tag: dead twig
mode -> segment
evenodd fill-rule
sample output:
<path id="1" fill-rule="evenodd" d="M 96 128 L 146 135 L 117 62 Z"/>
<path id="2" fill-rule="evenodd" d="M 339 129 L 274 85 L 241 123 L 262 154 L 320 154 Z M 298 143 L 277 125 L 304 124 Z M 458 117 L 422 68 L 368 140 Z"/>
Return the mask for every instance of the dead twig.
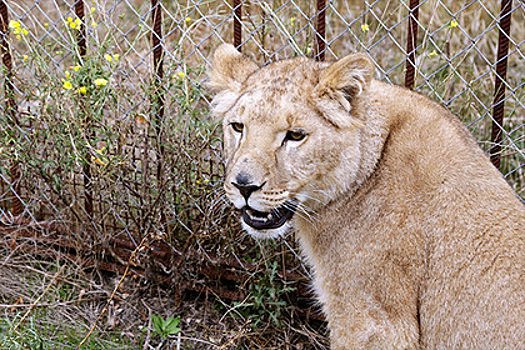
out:
<path id="1" fill-rule="evenodd" d="M 22 317 L 12 330 L 11 332 L 15 332 L 20 325 L 27 317 L 34 308 L 38 305 L 40 301 L 49 290 L 54 284 L 59 276 L 61 275 L 65 267 L 65 265 L 64 265 L 53 278 L 52 280 L 41 294 L 30 307 Z"/>
<path id="2" fill-rule="evenodd" d="M 89 331 L 80 343 L 76 349 L 79 350 L 84 344 L 90 336 L 94 330 L 96 326 L 104 314 L 106 313 L 111 302 L 114 298 L 118 289 L 126 277 L 129 271 L 134 259 L 136 254 L 145 246 L 149 235 L 145 235 L 145 236 L 140 243 L 136 248 L 131 254 L 128 260 L 125 271 L 117 284 L 114 289 L 104 308 L 95 321 Z"/>

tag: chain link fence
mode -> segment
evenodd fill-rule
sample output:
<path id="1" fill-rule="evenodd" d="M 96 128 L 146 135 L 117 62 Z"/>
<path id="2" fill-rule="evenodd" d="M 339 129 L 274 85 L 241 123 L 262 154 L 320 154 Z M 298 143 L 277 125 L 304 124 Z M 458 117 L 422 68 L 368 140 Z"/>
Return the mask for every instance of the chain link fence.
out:
<path id="1" fill-rule="evenodd" d="M 211 99 L 204 85 L 212 51 L 221 43 L 230 42 L 261 64 L 300 55 L 329 61 L 354 52 L 366 52 L 376 65 L 378 79 L 412 88 L 436 100 L 461 118 L 521 198 L 525 197 L 525 4 L 520 1 L 467 0 L 385 1 L 267 1 L 83 0 L 1 1 L 1 53 L 3 58 L 0 115 L 0 227 L 17 239 L 20 246 L 39 238 L 46 246 L 60 244 L 91 261 L 106 261 L 106 269 L 130 258 L 130 252 L 144 245 L 134 265 L 136 274 L 163 273 L 176 264 L 181 276 L 171 277 L 174 283 L 200 292 L 211 287 L 216 295 L 242 301 L 258 269 L 273 271 L 286 281 L 309 276 L 291 239 L 273 243 L 256 243 L 240 234 L 238 224 L 226 202 L 221 183 L 223 168 L 219 125 L 209 115 Z M 219 278 L 241 283 L 244 294 L 216 283 Z M 228 277 L 225 272 L 234 268 L 238 273 Z"/>

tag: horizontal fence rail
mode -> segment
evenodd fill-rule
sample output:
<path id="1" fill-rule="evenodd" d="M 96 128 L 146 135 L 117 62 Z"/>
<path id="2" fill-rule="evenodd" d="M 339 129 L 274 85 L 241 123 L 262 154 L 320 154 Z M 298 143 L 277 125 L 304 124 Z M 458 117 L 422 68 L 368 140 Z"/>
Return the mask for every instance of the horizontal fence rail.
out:
<path id="1" fill-rule="evenodd" d="M 221 1 L 86 1 L 66 2 L 17 0 L 0 0 L 2 73 L 0 125 L 0 232 L 12 234 L 13 230 L 42 236 L 43 245 L 51 232 L 65 240 L 68 253 L 92 254 L 91 258 L 113 256 L 107 269 L 119 272 L 115 262 L 125 258 L 147 238 L 149 248 L 142 252 L 152 259 L 180 265 L 185 258 L 209 264 L 234 262 L 235 273 L 251 274 L 268 266 L 267 259 L 275 261 L 280 278 L 299 280 L 310 277 L 291 237 L 276 243 L 279 255 L 260 254 L 262 247 L 239 234 L 240 227 L 226 200 L 222 188 L 223 165 L 220 127 L 209 115 L 211 97 L 205 86 L 212 50 L 222 43 L 231 43 L 261 64 L 299 55 L 329 61 L 357 51 L 367 53 L 377 68 L 377 78 L 418 91 L 445 106 L 463 121 L 520 197 L 525 198 L 525 11 L 523 2 L 478 0 L 459 2 L 451 0 L 355 1 L 289 1 L 248 2 L 243 0 Z M 218 270 L 201 266 L 187 270 L 191 276 L 217 276 Z M 217 295 L 244 297 L 218 288 Z M 231 277 L 228 281 L 246 284 L 245 278 Z M 200 290 L 194 283 L 187 283 L 189 289 Z"/>

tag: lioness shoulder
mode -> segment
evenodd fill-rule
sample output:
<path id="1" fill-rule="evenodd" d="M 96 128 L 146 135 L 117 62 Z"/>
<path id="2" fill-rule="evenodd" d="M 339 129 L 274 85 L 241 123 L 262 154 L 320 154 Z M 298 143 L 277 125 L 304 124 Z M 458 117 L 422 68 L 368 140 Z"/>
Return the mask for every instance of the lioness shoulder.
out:
<path id="1" fill-rule="evenodd" d="M 303 58 L 275 62 L 262 68 L 229 45 L 222 45 L 215 51 L 210 86 L 215 91 L 214 114 L 223 118 L 226 163 L 225 190 L 232 203 L 240 211 L 241 221 L 246 231 L 257 237 L 269 238 L 281 235 L 293 227 L 302 250 L 314 270 L 314 285 L 329 324 L 332 349 L 519 349 L 525 345 L 524 251 L 525 207 L 457 118 L 431 100 L 414 92 L 373 79 L 373 66 L 365 55 L 350 55 L 336 62 L 322 63 Z"/>

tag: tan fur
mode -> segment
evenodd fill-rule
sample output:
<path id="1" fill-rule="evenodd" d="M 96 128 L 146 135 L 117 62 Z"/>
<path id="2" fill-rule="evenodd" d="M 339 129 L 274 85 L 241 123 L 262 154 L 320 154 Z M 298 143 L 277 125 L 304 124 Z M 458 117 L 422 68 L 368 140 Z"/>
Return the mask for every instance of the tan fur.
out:
<path id="1" fill-rule="evenodd" d="M 457 118 L 431 100 L 414 92 L 372 79 L 373 66 L 364 55 L 350 55 L 334 63 L 321 63 L 303 58 L 276 62 L 260 69 L 228 44 L 217 48 L 211 73 L 211 86 L 216 92 L 214 113 L 224 119 L 225 154 L 227 159 L 225 189 L 232 202 L 239 209 L 247 205 L 261 212 L 268 212 L 292 200 L 299 202 L 297 211 L 290 222 L 277 229 L 257 230 L 245 224 L 247 231 L 258 237 L 274 237 L 294 226 L 297 239 L 314 272 L 314 285 L 329 323 L 332 349 L 519 349 L 525 346 L 524 250 L 525 208 L 501 175 L 492 165 Z M 232 183 L 241 172 L 253 183 L 262 187 L 250 195 L 247 202 Z M 284 141 L 288 131 L 299 129 L 308 135 L 301 141 Z M 231 122 L 245 125 L 241 133 L 232 129 Z"/>

